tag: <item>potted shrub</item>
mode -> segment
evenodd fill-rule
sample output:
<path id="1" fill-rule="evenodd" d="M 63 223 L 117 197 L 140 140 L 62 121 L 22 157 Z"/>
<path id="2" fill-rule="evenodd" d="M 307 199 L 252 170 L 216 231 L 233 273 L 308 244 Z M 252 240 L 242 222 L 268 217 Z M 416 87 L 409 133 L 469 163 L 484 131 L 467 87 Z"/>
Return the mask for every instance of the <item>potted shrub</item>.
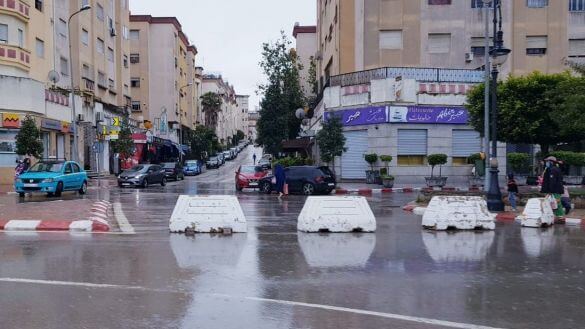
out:
<path id="1" fill-rule="evenodd" d="M 511 169 L 511 171 L 514 175 L 517 184 L 522 185 L 526 185 L 528 178 L 526 174 L 529 169 L 528 159 L 530 158 L 528 154 L 524 153 L 507 153 L 507 162 Z"/>
<path id="2" fill-rule="evenodd" d="M 370 165 L 371 170 L 367 171 L 366 172 L 366 183 L 369 184 L 378 184 L 381 180 L 379 171 L 373 169 L 375 164 L 378 160 L 378 156 L 375 152 L 370 154 L 366 154 L 364 157 L 365 161 Z"/>
<path id="3" fill-rule="evenodd" d="M 380 160 L 385 163 L 385 168 L 380 169 L 380 174 L 382 181 L 383 186 L 386 188 L 392 188 L 394 184 L 394 176 L 388 174 L 389 172 L 389 164 L 393 159 L 393 157 L 389 155 L 380 155 Z"/>
<path id="4" fill-rule="evenodd" d="M 443 187 L 446 185 L 447 177 L 442 177 L 442 165 L 447 163 L 447 154 L 432 154 L 427 157 L 428 164 L 431 166 L 431 177 L 425 177 L 426 182 L 428 187 Z M 434 169 L 437 165 L 440 167 L 439 176 L 434 176 Z"/>
<path id="5" fill-rule="evenodd" d="M 485 161 L 481 153 L 476 153 L 470 155 L 467 159 L 467 163 L 474 166 L 473 173 L 469 179 L 469 187 L 476 187 L 483 186 L 485 181 L 484 179 L 485 175 Z"/>

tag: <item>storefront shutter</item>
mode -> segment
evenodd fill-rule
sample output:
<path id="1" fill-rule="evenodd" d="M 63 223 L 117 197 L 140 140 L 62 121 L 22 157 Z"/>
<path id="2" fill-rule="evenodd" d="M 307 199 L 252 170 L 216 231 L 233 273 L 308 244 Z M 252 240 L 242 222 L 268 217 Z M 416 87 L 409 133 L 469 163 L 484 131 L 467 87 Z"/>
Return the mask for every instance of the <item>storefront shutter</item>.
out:
<path id="1" fill-rule="evenodd" d="M 344 136 L 346 137 L 346 143 L 347 151 L 341 156 L 341 177 L 345 179 L 366 179 L 365 171 L 368 170 L 368 164 L 365 162 L 364 157 L 368 150 L 368 134 L 367 130 L 361 130 L 359 131 L 352 131 L 344 132 Z"/>
<path id="2" fill-rule="evenodd" d="M 480 134 L 473 130 L 453 130 L 452 135 L 452 157 L 467 157 L 473 154 L 481 152 L 481 141 Z"/>
<path id="3" fill-rule="evenodd" d="M 398 129 L 398 155 L 427 155 L 427 129 Z"/>

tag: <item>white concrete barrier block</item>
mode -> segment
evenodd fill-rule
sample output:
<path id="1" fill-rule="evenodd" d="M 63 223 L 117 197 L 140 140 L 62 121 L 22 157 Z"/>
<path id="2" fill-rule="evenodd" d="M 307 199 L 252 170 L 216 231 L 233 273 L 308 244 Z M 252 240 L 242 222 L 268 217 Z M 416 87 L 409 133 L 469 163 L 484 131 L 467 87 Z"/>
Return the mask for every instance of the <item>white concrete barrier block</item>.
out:
<path id="1" fill-rule="evenodd" d="M 171 233 L 183 233 L 187 229 L 192 229 L 196 232 L 201 233 L 221 233 L 225 227 L 231 229 L 233 233 L 243 233 L 247 232 L 247 222 L 237 197 L 224 195 L 216 196 L 193 196 L 181 195 L 177 202 L 171 217 L 169 226 Z"/>
<path id="2" fill-rule="evenodd" d="M 308 197 L 298 218 L 297 230 L 305 232 L 373 232 L 376 230 L 376 220 L 372 211 L 365 197 L 351 196 L 326 196 L 324 197 Z"/>
<path id="3" fill-rule="evenodd" d="M 487 208 L 487 203 L 482 197 L 462 196 L 434 196 L 431 200 L 422 218 L 422 226 L 426 228 L 437 230 L 445 230 L 449 228 L 453 228 L 465 230 L 468 229 L 484 229 L 491 230 L 495 229 L 495 215 L 490 213 Z"/>
<path id="4" fill-rule="evenodd" d="M 519 217 L 522 226 L 527 227 L 544 227 L 549 226 L 554 224 L 554 214 L 552 209 L 550 203 L 543 198 L 532 198 L 527 201 L 527 203 L 522 213 Z"/>
<path id="5" fill-rule="evenodd" d="M 79 221 L 74 221 L 70 224 L 69 229 L 70 232 L 92 232 L 93 224 L 94 223 L 90 220 L 77 220 Z"/>
<path id="6" fill-rule="evenodd" d="M 41 221 L 39 220 L 11 220 L 5 225 L 4 230 L 7 231 L 35 231 Z"/>
<path id="7" fill-rule="evenodd" d="M 418 216 L 423 216 L 426 210 L 426 207 L 415 207 L 413 210 L 413 214 L 417 215 Z"/>

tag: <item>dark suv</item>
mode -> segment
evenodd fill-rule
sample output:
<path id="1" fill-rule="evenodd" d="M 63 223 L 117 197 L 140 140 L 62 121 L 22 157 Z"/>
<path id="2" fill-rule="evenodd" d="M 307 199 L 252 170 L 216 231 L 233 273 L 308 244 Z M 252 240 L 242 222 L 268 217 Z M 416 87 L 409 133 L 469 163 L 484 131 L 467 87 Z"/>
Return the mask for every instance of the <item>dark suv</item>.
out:
<path id="1" fill-rule="evenodd" d="M 178 163 L 174 162 L 167 162 L 161 164 L 165 172 L 165 176 L 169 179 L 172 179 L 176 181 L 181 180 L 183 180 L 185 176 L 184 175 L 182 165 Z"/>
<path id="2" fill-rule="evenodd" d="M 294 166 L 292 167 L 285 168 L 286 180 L 288 187 L 289 193 L 293 194 L 294 193 L 307 195 L 320 194 L 329 194 L 336 188 L 336 179 L 333 173 L 328 167 L 307 166 Z M 275 190 L 275 183 L 273 175 L 269 175 L 259 181 L 260 192 L 268 194 Z"/>

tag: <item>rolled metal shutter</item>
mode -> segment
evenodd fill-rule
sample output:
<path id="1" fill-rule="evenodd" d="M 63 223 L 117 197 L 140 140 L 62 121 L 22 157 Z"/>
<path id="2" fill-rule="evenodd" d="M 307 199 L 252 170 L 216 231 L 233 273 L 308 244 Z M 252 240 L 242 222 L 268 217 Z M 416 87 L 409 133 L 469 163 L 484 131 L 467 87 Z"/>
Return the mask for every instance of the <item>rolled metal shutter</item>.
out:
<path id="1" fill-rule="evenodd" d="M 467 157 L 473 154 L 481 152 L 481 141 L 480 134 L 473 130 L 452 130 L 452 157 Z"/>
<path id="2" fill-rule="evenodd" d="M 427 155 L 427 129 L 398 129 L 398 155 Z"/>
<path id="3" fill-rule="evenodd" d="M 346 143 L 347 151 L 341 156 L 341 177 L 345 179 L 365 179 L 366 177 L 365 171 L 368 170 L 368 165 L 365 161 L 364 156 L 368 150 L 368 134 L 367 130 L 362 130 L 358 131 L 352 131 L 344 132 L 344 136 L 346 137 Z"/>

